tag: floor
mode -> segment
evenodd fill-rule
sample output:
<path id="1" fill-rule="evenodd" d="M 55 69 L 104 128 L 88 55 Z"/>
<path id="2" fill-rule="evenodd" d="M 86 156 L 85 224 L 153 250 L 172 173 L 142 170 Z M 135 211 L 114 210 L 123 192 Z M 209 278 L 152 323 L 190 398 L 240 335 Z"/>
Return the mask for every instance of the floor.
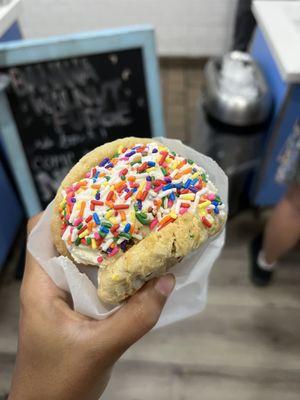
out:
<path id="1" fill-rule="evenodd" d="M 226 247 L 211 274 L 208 305 L 204 312 L 198 316 L 153 333 L 149 334 L 125 355 L 115 370 L 111 384 L 103 398 L 107 400 L 119 398 L 126 400 L 153 399 L 191 400 L 195 399 L 212 400 L 220 399 L 227 400 L 293 400 L 299 399 L 300 387 L 300 280 L 299 250 L 294 252 L 280 264 L 274 285 L 266 289 L 255 288 L 249 283 L 247 267 L 247 243 L 257 229 L 256 217 L 248 212 L 229 223 Z"/>
<path id="2" fill-rule="evenodd" d="M 280 264 L 275 281 L 269 288 L 259 289 L 252 286 L 248 279 L 247 243 L 259 228 L 258 217 L 252 213 L 246 212 L 230 221 L 228 225 L 227 242 L 222 255 L 215 265 L 211 275 L 207 309 L 198 316 L 149 334 L 137 344 L 129 350 L 115 368 L 111 382 L 102 399 L 107 400 L 149 400 L 153 398 L 179 400 L 228 400 L 298 400 L 300 391 L 300 284 L 299 249 L 294 251 Z M 9 389 L 9 384 L 14 362 L 17 343 L 18 297 L 19 283 L 8 278 L 0 290 L 0 399 Z"/>
<path id="3" fill-rule="evenodd" d="M 198 316 L 149 334 L 125 354 L 116 367 L 110 384 L 104 396 L 103 400 L 148 400 L 156 398 L 178 400 L 298 400 L 300 391 L 300 259 L 299 250 L 293 252 L 280 264 L 274 284 L 266 289 L 256 289 L 248 281 L 248 269 L 247 244 L 259 229 L 260 219 L 252 213 L 246 212 L 229 222 L 226 246 L 211 275 L 207 309 Z M 165 117 L 168 136 L 190 142 L 195 119 L 195 111 L 203 84 L 202 61 L 184 62 L 172 62 L 162 59 L 161 66 Z M 19 283 L 14 281 L 8 273 L 0 287 L 0 400 L 8 392 L 16 353 L 17 341 Z"/>
<path id="4" fill-rule="evenodd" d="M 162 59 L 160 63 L 163 101 L 166 130 L 168 137 L 179 139 L 187 143 L 191 142 L 193 130 L 196 122 L 195 114 L 204 83 L 203 68 L 205 64 L 205 59 L 181 60 Z"/>

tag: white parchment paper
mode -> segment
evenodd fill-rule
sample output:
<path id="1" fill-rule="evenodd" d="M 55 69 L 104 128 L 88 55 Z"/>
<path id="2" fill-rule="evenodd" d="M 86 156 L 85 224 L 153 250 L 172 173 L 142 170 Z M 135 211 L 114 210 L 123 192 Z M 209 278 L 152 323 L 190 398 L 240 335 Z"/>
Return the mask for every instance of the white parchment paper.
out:
<path id="1" fill-rule="evenodd" d="M 85 315 L 98 319 L 106 318 L 120 307 L 109 308 L 100 301 L 97 295 L 97 269 L 93 267 L 78 267 L 66 257 L 58 256 L 51 239 L 50 224 L 52 208 L 51 202 L 39 222 L 30 234 L 27 245 L 28 249 L 56 284 L 61 288 L 71 293 L 75 310 Z M 205 306 L 207 298 L 208 275 L 224 244 L 225 238 L 225 229 L 209 241 L 198 250 L 188 255 L 170 270 L 176 277 L 176 287 L 167 302 L 156 328 L 165 326 L 201 312 Z M 156 138 L 161 142 L 184 157 L 191 159 L 204 168 L 209 175 L 210 179 L 217 187 L 222 200 L 227 206 L 228 192 L 228 180 L 221 168 L 210 158 L 201 154 L 187 146 L 178 140 L 162 138 Z"/>

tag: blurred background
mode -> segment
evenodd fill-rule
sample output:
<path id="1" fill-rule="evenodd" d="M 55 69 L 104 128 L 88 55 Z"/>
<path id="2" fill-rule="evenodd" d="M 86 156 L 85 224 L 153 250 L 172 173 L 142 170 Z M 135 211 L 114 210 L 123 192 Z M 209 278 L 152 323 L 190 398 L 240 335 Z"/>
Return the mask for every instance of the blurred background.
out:
<path id="1" fill-rule="evenodd" d="M 300 1 L 197 0 L 158 1 L 116 0 L 0 0 L 0 233 L 0 399 L 5 399 L 9 391 L 17 346 L 19 309 L 18 300 L 24 265 L 26 220 L 51 201 L 62 177 L 84 153 L 107 141 L 126 136 L 165 136 L 177 139 L 214 158 L 229 177 L 229 218 L 225 247 L 211 274 L 207 308 L 200 315 L 149 334 L 127 352 L 115 368 L 111 383 L 102 399 L 146 400 L 154 398 L 181 400 L 189 399 L 288 400 L 300 399 L 300 256 L 299 249 L 300 227 L 300 51 Z"/>

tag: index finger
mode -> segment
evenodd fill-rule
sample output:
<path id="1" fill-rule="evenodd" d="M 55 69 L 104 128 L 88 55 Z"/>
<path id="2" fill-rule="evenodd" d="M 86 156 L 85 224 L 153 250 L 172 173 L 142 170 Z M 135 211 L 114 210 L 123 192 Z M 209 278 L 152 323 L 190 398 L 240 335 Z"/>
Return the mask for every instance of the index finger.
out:
<path id="1" fill-rule="evenodd" d="M 39 263 L 29 251 L 27 250 L 22 288 L 21 289 L 22 293 L 27 292 L 33 294 L 37 297 L 44 298 L 59 297 L 69 302 L 69 295 L 55 284 L 49 276 L 43 269 Z M 27 230 L 27 237 L 30 234 L 39 221 L 43 214 L 42 212 L 28 219 Z"/>
<path id="2" fill-rule="evenodd" d="M 39 221 L 43 214 L 43 212 L 39 212 L 41 213 L 37 214 L 29 219 L 27 223 L 27 234 L 28 236 Z"/>

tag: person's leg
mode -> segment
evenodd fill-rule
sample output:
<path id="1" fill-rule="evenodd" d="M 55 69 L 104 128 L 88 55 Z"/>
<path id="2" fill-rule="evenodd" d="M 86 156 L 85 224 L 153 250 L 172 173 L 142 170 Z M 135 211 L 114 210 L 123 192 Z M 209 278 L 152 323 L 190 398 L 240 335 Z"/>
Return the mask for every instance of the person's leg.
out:
<path id="1" fill-rule="evenodd" d="M 263 250 L 265 261 L 269 264 L 276 262 L 282 256 L 295 246 L 300 238 L 300 184 L 293 184 L 289 189 L 287 193 L 274 209 L 270 218 L 267 223 L 264 233 L 263 242 Z"/>
<path id="2" fill-rule="evenodd" d="M 253 283 L 259 286 L 266 286 L 272 279 L 275 263 L 296 244 L 300 237 L 300 183 L 295 183 L 290 186 L 287 193 L 274 209 L 270 218 L 267 223 L 263 234 L 258 235 L 250 244 L 250 276 Z"/>

